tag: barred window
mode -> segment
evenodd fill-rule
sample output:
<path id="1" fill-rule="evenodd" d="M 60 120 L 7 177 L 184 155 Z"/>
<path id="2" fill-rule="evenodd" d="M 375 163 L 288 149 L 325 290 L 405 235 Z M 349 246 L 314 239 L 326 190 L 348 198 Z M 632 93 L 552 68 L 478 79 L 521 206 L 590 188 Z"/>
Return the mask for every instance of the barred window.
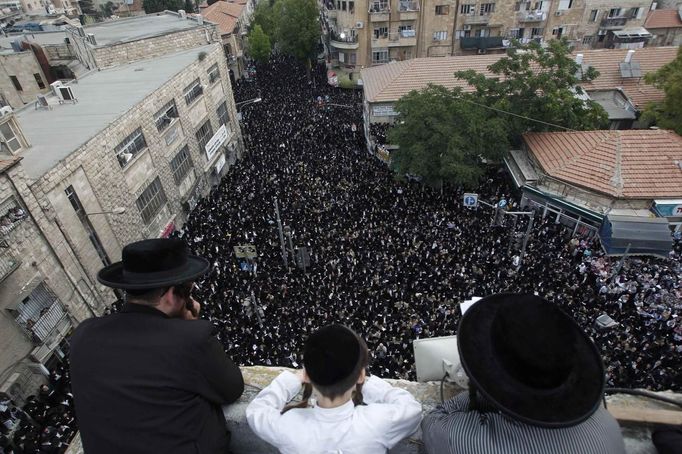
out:
<path id="1" fill-rule="evenodd" d="M 219 120 L 219 124 L 222 125 L 228 125 L 229 123 L 229 117 L 228 113 L 227 104 L 228 103 L 225 102 L 221 103 L 216 112 Z"/>
<path id="2" fill-rule="evenodd" d="M 194 101 L 203 94 L 203 88 L 200 83 L 200 79 L 198 77 L 194 82 L 185 88 L 184 93 L 185 100 L 187 105 L 191 104 Z"/>
<path id="3" fill-rule="evenodd" d="M 218 66 L 218 64 L 214 64 L 209 68 L 208 73 L 209 77 L 209 81 L 211 84 L 218 80 L 220 78 L 220 74 Z"/>
<path id="4" fill-rule="evenodd" d="M 189 172 L 193 166 L 193 163 L 190 156 L 189 149 L 186 144 L 175 156 L 171 161 L 170 165 L 176 184 L 180 184 Z"/>
<path id="5" fill-rule="evenodd" d="M 137 200 L 136 203 L 144 222 L 148 225 L 150 223 L 166 203 L 167 199 L 160 182 L 160 178 L 156 177 L 142 193 Z"/>
<path id="6" fill-rule="evenodd" d="M 161 132 L 167 128 L 170 124 L 174 118 L 178 118 L 179 116 L 176 105 L 174 99 L 170 101 L 155 113 L 155 123 L 158 131 Z"/>
<path id="7" fill-rule="evenodd" d="M 141 129 L 140 127 L 124 139 L 114 150 L 121 168 L 124 168 L 134 156 L 147 147 L 146 141 Z"/>
<path id="8" fill-rule="evenodd" d="M 206 145 L 212 136 L 213 132 L 210 120 L 207 120 L 197 131 L 195 135 L 200 147 L 200 150 L 205 151 Z"/>

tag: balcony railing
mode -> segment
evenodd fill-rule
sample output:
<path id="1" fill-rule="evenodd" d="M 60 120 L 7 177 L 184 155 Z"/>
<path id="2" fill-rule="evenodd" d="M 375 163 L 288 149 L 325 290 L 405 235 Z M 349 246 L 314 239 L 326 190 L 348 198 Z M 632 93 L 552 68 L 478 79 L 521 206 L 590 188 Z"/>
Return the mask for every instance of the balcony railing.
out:
<path id="1" fill-rule="evenodd" d="M 369 13 L 389 13 L 390 11 L 390 3 L 388 2 L 370 2 L 369 7 Z"/>
<path id="2" fill-rule="evenodd" d="M 414 46 L 416 45 L 416 34 L 415 30 L 401 30 L 403 31 L 389 33 L 388 38 L 389 41 L 388 46 L 391 47 Z"/>
<path id="3" fill-rule="evenodd" d="M 12 272 L 18 268 L 20 261 L 13 255 L 6 250 L 0 249 L 0 257 L 0 282 L 4 281 Z"/>
<path id="4" fill-rule="evenodd" d="M 465 24 L 469 25 L 484 24 L 488 24 L 490 20 L 490 16 L 488 15 L 466 15 L 464 21 Z"/>
<path id="5" fill-rule="evenodd" d="M 401 1 L 399 4 L 399 12 L 417 12 L 421 9 L 420 8 L 419 2 L 409 1 Z"/>
<path id="6" fill-rule="evenodd" d="M 23 329 L 27 332 L 35 343 L 45 343 L 54 334 L 58 332 L 63 335 L 68 329 L 71 323 L 69 319 L 66 311 L 62 304 L 59 300 L 55 300 L 50 306 L 43 310 L 37 321 L 31 319 L 27 320 Z"/>
<path id="7" fill-rule="evenodd" d="M 601 26 L 606 27 L 618 27 L 626 25 L 628 18 L 626 17 L 608 17 L 601 20 Z"/>
<path id="8" fill-rule="evenodd" d="M 523 11 L 518 13 L 518 22 L 539 22 L 547 20 L 547 13 L 540 11 Z"/>
<path id="9" fill-rule="evenodd" d="M 342 49 L 356 49 L 359 47 L 358 42 L 358 36 L 349 34 L 341 34 L 332 29 L 330 32 L 330 44 L 334 47 Z"/>

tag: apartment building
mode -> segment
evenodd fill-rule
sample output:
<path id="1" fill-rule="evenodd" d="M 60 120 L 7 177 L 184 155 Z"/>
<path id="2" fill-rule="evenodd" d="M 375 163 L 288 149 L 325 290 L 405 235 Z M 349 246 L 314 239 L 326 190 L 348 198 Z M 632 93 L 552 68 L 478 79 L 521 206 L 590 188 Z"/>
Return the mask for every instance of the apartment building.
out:
<path id="1" fill-rule="evenodd" d="M 352 72 L 358 72 L 363 68 L 392 61 L 400 61 L 413 58 L 502 52 L 515 38 L 525 43 L 533 40 L 541 43 L 556 38 L 566 37 L 576 49 L 601 48 L 641 48 L 650 36 L 642 26 L 651 6 L 651 0 L 537 0 L 528 1 L 506 0 L 324 0 L 321 14 L 331 64 Z"/>

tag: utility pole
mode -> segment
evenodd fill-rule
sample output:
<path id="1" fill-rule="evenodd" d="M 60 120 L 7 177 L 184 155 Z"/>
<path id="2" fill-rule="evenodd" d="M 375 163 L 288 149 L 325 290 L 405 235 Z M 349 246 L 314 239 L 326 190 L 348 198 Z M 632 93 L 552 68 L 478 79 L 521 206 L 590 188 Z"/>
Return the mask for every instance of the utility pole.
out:
<path id="1" fill-rule="evenodd" d="M 284 232 L 287 237 L 289 245 L 289 249 L 291 254 L 292 259 L 296 260 L 295 259 L 295 254 L 293 246 L 291 230 L 289 226 L 285 226 L 284 231 Z"/>
<path id="2" fill-rule="evenodd" d="M 282 225 L 280 215 L 277 198 L 275 198 L 274 203 L 277 221 L 280 241 L 282 251 L 282 255 L 284 266 L 288 268 L 288 264 L 286 247 L 284 237 Z"/>
<path id="3" fill-rule="evenodd" d="M 526 248 L 528 241 L 533 225 L 535 212 L 531 211 L 529 215 L 529 220 L 527 228 L 525 234 L 522 246 L 521 255 L 520 253 L 519 268 L 523 262 L 525 255 Z"/>

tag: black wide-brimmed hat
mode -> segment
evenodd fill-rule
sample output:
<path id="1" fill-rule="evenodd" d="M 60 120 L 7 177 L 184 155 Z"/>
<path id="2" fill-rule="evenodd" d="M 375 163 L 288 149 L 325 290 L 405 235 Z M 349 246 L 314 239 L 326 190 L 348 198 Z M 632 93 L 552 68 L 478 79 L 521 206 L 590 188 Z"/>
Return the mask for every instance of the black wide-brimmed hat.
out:
<path id="1" fill-rule="evenodd" d="M 332 324 L 321 328 L 310 335 L 306 341 L 304 349 L 304 366 L 310 379 L 314 384 L 324 386 L 334 385 L 346 379 L 358 370 L 359 363 L 362 359 L 362 344 L 355 332 L 340 324 Z"/>
<path id="2" fill-rule="evenodd" d="M 97 277 L 99 282 L 106 286 L 114 288 L 136 290 L 155 289 L 191 281 L 206 273 L 209 267 L 209 263 L 206 259 L 189 254 L 186 244 L 181 239 L 148 239 L 126 245 L 122 252 L 122 261 L 110 265 L 100 270 Z"/>
<path id="3" fill-rule="evenodd" d="M 605 383 L 604 366 L 597 348 L 572 318 L 553 304 L 533 295 L 507 293 L 485 297 L 470 307 L 461 320 L 457 336 L 460 359 L 472 385 L 492 404 L 504 413 L 515 419 L 532 425 L 546 427 L 567 427 L 583 422 L 596 411 L 602 399 Z"/>

